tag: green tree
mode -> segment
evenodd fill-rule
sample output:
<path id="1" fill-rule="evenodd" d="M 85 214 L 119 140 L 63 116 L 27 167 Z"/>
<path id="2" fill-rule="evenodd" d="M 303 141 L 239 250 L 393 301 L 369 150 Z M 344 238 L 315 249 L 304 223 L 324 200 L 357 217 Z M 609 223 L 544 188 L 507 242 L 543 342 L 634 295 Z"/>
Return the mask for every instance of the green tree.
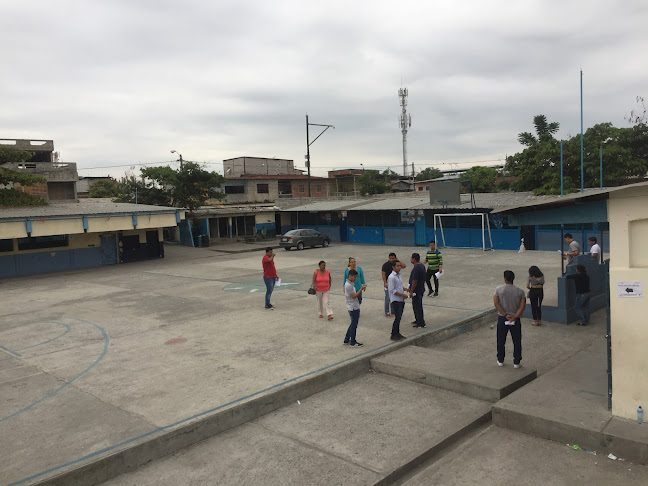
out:
<path id="1" fill-rule="evenodd" d="M 385 181 L 389 181 L 389 180 L 398 178 L 399 177 L 397 173 L 388 168 L 386 170 L 382 172 L 382 175 Z"/>
<path id="2" fill-rule="evenodd" d="M 389 181 L 389 175 L 381 174 L 376 170 L 367 170 L 358 178 L 358 182 L 361 195 L 369 195 L 386 193 L 390 191 L 390 185 L 385 181 Z"/>
<path id="3" fill-rule="evenodd" d="M 181 169 L 174 169 L 168 166 L 160 167 L 149 167 L 141 169 L 141 179 L 136 178 L 132 172 L 125 177 L 120 184 L 120 189 L 123 195 L 118 198 L 118 202 L 135 202 L 135 197 L 140 204 L 149 204 L 176 207 L 183 207 L 193 211 L 203 205 L 210 199 L 224 199 L 225 194 L 218 188 L 225 182 L 225 178 L 216 172 L 210 172 L 202 169 L 198 163 L 185 161 Z"/>
<path id="4" fill-rule="evenodd" d="M 535 126 L 536 136 L 535 136 L 529 132 L 522 132 L 518 134 L 518 141 L 523 145 L 528 146 L 532 146 L 540 142 L 544 142 L 553 139 L 553 135 L 559 130 L 559 123 L 556 122 L 548 123 L 545 115 L 536 115 L 533 120 L 534 126 Z"/>
<path id="5" fill-rule="evenodd" d="M 423 170 L 417 174 L 415 178 L 417 181 L 430 180 L 439 178 L 443 176 L 443 173 L 439 169 L 428 167 Z"/>
<path id="6" fill-rule="evenodd" d="M 473 191 L 476 192 L 484 193 L 493 192 L 497 192 L 496 183 L 497 169 L 493 167 L 478 166 L 474 166 L 467 170 L 463 178 L 471 180 Z"/>
<path id="7" fill-rule="evenodd" d="M 584 187 L 598 187 L 600 183 L 600 156 L 599 148 L 603 148 L 603 185 L 609 187 L 643 179 L 648 169 L 648 126 L 640 123 L 630 128 L 616 128 L 610 123 L 601 123 L 591 127 L 584 133 L 583 140 L 584 151 L 583 155 L 584 179 Z M 505 169 L 506 174 L 517 179 L 512 185 L 516 191 L 532 191 L 536 194 L 560 194 L 560 143 L 551 136 L 538 137 L 537 143 L 529 145 L 521 152 L 507 158 Z M 580 134 L 563 141 L 563 183 L 565 192 L 570 192 L 579 188 L 581 183 L 580 146 Z"/>
<path id="8" fill-rule="evenodd" d="M 119 184 L 115 180 L 99 180 L 92 184 L 90 188 L 89 195 L 90 198 L 108 198 L 117 197 L 121 195 Z"/>
<path id="9" fill-rule="evenodd" d="M 22 192 L 11 187 L 5 188 L 1 186 L 11 186 L 15 183 L 25 186 L 32 186 L 38 184 L 46 183 L 45 177 L 17 171 L 2 166 L 9 164 L 15 164 L 22 163 L 33 157 L 33 153 L 16 149 L 9 147 L 0 146 L 0 206 L 4 207 L 13 206 L 34 206 L 47 205 L 47 202 L 42 198 Z"/>

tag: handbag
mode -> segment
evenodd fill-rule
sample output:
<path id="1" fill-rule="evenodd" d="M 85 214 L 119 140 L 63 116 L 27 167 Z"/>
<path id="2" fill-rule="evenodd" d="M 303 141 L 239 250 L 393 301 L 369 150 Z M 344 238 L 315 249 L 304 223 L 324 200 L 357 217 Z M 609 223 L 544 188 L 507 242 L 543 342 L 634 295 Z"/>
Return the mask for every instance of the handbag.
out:
<path id="1" fill-rule="evenodd" d="M 314 295 L 316 294 L 316 290 L 315 289 L 312 285 L 308 290 L 307 293 L 310 295 Z"/>

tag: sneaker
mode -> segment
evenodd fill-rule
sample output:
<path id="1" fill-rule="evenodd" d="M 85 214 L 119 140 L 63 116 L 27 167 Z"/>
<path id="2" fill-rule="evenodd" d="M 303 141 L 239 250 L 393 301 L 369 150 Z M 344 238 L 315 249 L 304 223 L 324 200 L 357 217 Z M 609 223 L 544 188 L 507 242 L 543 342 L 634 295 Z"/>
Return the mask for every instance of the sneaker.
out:
<path id="1" fill-rule="evenodd" d="M 265 306 L 265 309 L 270 310 L 274 310 L 274 306 L 270 305 L 269 306 Z"/>
<path id="2" fill-rule="evenodd" d="M 438 292 L 434 292 L 433 296 L 436 297 L 438 296 Z"/>
<path id="3" fill-rule="evenodd" d="M 323 318 L 323 314 L 322 316 L 320 313 L 319 318 Z"/>
<path id="4" fill-rule="evenodd" d="M 354 342 L 356 343 L 349 343 L 349 346 L 352 347 L 363 347 L 363 344 L 358 342 Z"/>
<path id="5" fill-rule="evenodd" d="M 401 339 L 397 336 L 393 336 L 393 335 L 389 338 L 392 340 L 397 341 Z"/>
<path id="6" fill-rule="evenodd" d="M 514 366 L 512 366 L 516 369 L 519 369 L 521 366 L 521 364 L 514 364 Z"/>
<path id="7" fill-rule="evenodd" d="M 497 365 L 500 367 L 503 367 L 504 365 L 504 363 L 502 362 L 497 361 Z"/>
<path id="8" fill-rule="evenodd" d="M 583 326 L 587 326 L 589 324 L 587 323 L 582 323 L 579 325 Z"/>
<path id="9" fill-rule="evenodd" d="M 418 324 L 413 326 L 415 328 L 424 328 L 426 327 L 425 324 Z"/>
<path id="10" fill-rule="evenodd" d="M 428 297 L 433 295 L 433 292 L 430 290 L 427 295 Z"/>
<path id="11" fill-rule="evenodd" d="M 333 316 L 332 315 L 328 315 L 330 316 L 327 316 L 328 321 L 329 320 L 333 320 Z"/>
<path id="12" fill-rule="evenodd" d="M 343 342 L 344 345 L 349 345 L 349 340 L 346 340 L 344 341 Z"/>
<path id="13" fill-rule="evenodd" d="M 388 318 L 392 317 L 391 316 L 391 315 L 392 314 L 388 313 L 384 315 Z"/>

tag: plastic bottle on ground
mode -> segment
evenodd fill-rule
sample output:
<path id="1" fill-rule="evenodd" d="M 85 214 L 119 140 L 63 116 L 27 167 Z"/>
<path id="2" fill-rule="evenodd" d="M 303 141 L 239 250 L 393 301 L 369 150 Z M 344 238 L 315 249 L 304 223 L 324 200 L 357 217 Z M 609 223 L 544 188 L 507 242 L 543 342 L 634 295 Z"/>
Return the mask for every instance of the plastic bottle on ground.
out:
<path id="1" fill-rule="evenodd" d="M 637 410 L 637 420 L 638 424 L 643 424 L 643 411 L 642 406 L 639 406 Z"/>

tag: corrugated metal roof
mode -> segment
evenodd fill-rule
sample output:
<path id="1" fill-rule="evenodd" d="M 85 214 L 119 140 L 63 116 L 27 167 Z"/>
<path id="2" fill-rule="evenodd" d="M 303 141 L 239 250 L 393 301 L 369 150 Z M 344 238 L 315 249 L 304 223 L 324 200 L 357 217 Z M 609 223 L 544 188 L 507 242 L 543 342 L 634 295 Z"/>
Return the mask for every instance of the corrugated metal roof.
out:
<path id="1" fill-rule="evenodd" d="M 33 207 L 5 208 L 0 209 L 0 220 L 4 220 L 20 218 L 40 218 L 47 217 L 51 218 L 101 214 L 140 213 L 175 213 L 176 210 L 185 211 L 183 208 L 177 208 L 124 203 L 113 203 L 111 199 L 101 198 L 92 198 L 90 199 L 84 199 L 77 203 L 56 203 L 45 206 Z"/>

